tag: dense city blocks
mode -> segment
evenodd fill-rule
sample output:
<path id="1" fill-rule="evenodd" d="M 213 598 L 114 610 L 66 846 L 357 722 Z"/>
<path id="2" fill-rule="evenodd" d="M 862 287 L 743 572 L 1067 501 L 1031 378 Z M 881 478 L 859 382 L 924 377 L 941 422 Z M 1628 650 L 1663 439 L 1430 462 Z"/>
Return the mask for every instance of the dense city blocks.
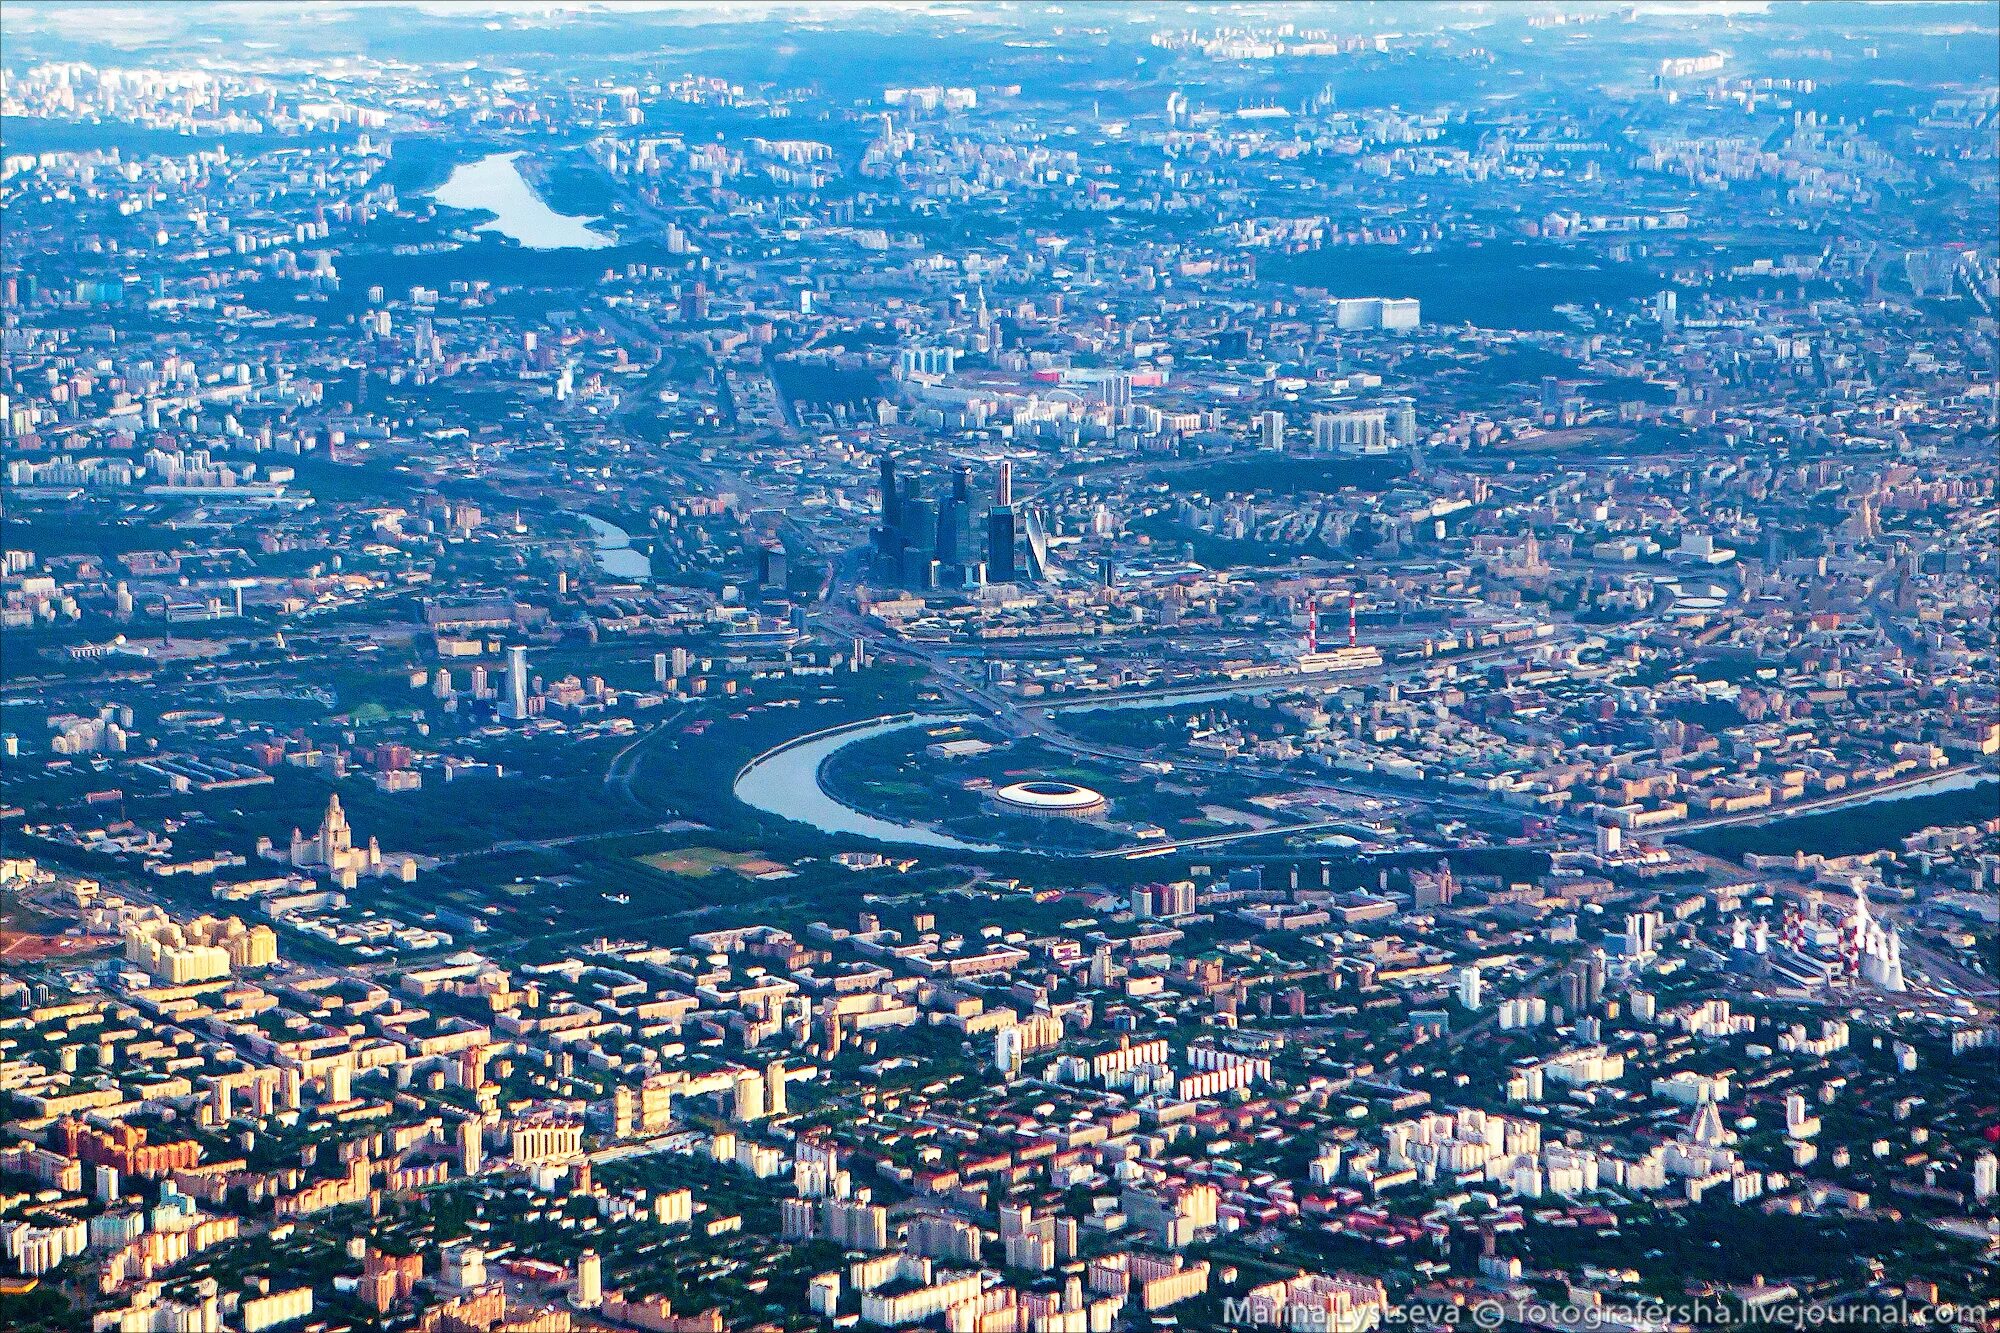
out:
<path id="1" fill-rule="evenodd" d="M 2000 8 L 1971 3 L 657 3 L 640 0 L 6 3 L 0 23 L 0 1320 L 8 1333 L 1223 1333 L 1742 1333 L 1755 1327 L 2000 1331 Z"/>

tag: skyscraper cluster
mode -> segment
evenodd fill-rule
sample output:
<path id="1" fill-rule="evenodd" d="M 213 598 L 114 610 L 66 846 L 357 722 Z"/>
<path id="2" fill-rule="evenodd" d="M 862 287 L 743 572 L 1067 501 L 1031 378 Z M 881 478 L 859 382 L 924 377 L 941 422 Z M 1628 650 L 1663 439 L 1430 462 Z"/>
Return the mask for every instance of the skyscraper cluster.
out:
<path id="1" fill-rule="evenodd" d="M 952 472 L 948 491 L 936 500 L 924 494 L 921 481 L 899 476 L 895 457 L 885 453 L 878 462 L 882 520 L 875 532 L 875 574 L 884 581 L 918 589 L 975 588 L 990 582 L 1012 582 L 1017 576 L 1018 528 L 1009 463 L 1000 463 L 991 502 L 986 507 L 983 533 L 976 523 L 971 467 L 959 464 Z"/>

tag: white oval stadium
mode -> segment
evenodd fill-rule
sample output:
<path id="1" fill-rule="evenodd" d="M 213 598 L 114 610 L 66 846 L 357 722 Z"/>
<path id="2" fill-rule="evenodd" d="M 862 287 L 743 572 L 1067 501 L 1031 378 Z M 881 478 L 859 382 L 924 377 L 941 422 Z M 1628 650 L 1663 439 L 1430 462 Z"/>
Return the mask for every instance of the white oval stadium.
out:
<path id="1" fill-rule="evenodd" d="M 1047 817 L 1086 818 L 1099 814 L 1107 807 L 1106 797 L 1090 788 L 1062 781 L 1035 779 L 997 788 L 992 794 L 992 800 L 1006 812 Z"/>

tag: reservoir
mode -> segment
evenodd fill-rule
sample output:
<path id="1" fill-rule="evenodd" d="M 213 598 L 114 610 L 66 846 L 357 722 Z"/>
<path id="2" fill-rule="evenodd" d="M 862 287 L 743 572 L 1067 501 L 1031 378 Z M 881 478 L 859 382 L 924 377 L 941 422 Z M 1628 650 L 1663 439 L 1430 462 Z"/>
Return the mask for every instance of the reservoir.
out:
<path id="1" fill-rule="evenodd" d="M 773 753 L 753 762 L 738 777 L 733 789 L 737 799 L 754 808 L 828 833 L 853 835 L 878 842 L 977 852 L 1002 850 L 991 844 L 971 843 L 920 825 L 899 823 L 870 815 L 837 801 L 824 790 L 819 779 L 820 768 L 831 755 L 845 746 L 900 730 L 930 726 L 954 720 L 943 716 L 920 716 L 887 719 L 822 736 Z"/>
<path id="2" fill-rule="evenodd" d="M 444 183 L 431 192 L 431 198 L 450 208 L 493 213 L 493 219 L 474 228 L 480 232 L 495 232 L 531 250 L 598 249 L 616 244 L 611 236 L 592 230 L 589 224 L 597 219 L 559 214 L 540 198 L 516 165 L 517 152 L 493 154 L 456 167 Z"/>

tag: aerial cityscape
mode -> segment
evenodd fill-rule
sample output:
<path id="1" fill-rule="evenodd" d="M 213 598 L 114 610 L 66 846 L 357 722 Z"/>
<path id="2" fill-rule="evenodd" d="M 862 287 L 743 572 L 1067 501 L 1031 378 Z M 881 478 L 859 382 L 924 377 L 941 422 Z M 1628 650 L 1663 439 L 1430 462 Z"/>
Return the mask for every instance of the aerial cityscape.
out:
<path id="1" fill-rule="evenodd" d="M 2000 5 L 1973 3 L 516 3 L 8 3 L 0 36 L 0 1328 L 27 1333 L 729 1333 L 896 1328 L 991 1333 L 1254 1329 L 1653 1333 L 1769 1327 L 2000 1329 Z"/>

